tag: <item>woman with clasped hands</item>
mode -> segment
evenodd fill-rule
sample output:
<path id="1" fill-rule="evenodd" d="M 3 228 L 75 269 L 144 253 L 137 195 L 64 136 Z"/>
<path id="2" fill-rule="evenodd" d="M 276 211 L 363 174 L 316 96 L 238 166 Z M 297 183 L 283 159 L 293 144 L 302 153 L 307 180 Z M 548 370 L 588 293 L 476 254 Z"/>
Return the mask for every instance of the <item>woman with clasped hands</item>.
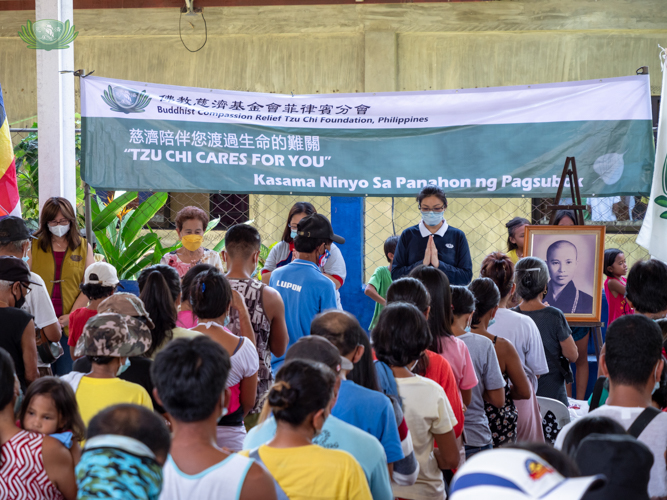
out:
<path id="1" fill-rule="evenodd" d="M 422 220 L 419 224 L 405 229 L 399 239 L 395 254 L 391 273 L 394 280 L 406 275 L 415 267 L 422 264 L 435 267 L 444 272 L 452 285 L 466 285 L 472 280 L 472 264 L 467 240 L 464 233 L 459 229 L 449 226 L 444 218 L 444 213 L 447 208 L 447 199 L 443 190 L 436 186 L 427 186 L 422 189 L 417 197 L 418 206 L 421 213 Z"/>

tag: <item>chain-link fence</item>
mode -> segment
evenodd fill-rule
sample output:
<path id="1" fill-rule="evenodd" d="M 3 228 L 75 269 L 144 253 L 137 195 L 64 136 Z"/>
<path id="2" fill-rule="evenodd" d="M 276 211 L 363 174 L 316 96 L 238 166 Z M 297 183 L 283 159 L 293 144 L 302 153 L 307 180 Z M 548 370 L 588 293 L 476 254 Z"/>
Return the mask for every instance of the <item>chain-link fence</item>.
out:
<path id="1" fill-rule="evenodd" d="M 331 217 L 331 198 L 321 196 L 288 196 L 219 193 L 170 193 L 166 202 L 148 225 L 160 236 L 164 247 L 172 245 L 177 241 L 174 220 L 179 210 L 187 206 L 196 206 L 209 213 L 212 220 L 219 218 L 219 223 L 205 236 L 204 245 L 212 249 L 220 242 L 228 228 L 235 224 L 250 222 L 258 229 L 266 247 L 279 240 L 287 224 L 287 216 L 292 205 L 298 201 L 310 201 L 318 212 Z M 489 252 L 507 249 L 507 232 L 504 224 L 515 216 L 524 217 L 535 224 L 547 224 L 550 215 L 546 207 L 554 201 L 549 199 L 511 198 L 450 198 L 446 217 L 449 224 L 464 231 L 467 237 L 473 261 L 473 275 L 478 274 L 481 261 Z M 399 234 L 406 228 L 419 222 L 420 215 L 414 198 L 367 197 L 365 201 L 365 225 L 364 282 L 368 281 L 376 267 L 386 265 L 383 244 L 385 239 L 394 234 Z M 629 265 L 648 256 L 647 251 L 634 243 L 646 209 L 645 199 L 638 197 L 592 198 L 583 201 L 589 207 L 585 212 L 586 224 L 607 225 L 606 248 L 621 248 L 625 254 Z M 36 217 L 38 198 L 37 157 L 37 129 L 10 129 L 17 158 L 17 164 L 24 218 Z M 149 197 L 152 193 L 140 193 L 135 205 Z M 106 201 L 110 193 L 100 191 L 95 194 Z M 81 201 L 78 211 L 83 216 L 83 205 Z"/>

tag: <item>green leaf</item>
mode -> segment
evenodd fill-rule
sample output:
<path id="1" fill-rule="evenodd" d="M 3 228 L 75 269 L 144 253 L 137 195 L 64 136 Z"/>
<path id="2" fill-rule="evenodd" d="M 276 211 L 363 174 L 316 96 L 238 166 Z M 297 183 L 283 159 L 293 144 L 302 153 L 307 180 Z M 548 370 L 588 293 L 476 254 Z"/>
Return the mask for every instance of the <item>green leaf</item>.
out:
<path id="1" fill-rule="evenodd" d="M 154 258 L 154 254 L 149 254 L 139 261 L 136 265 L 125 271 L 123 279 L 132 279 L 146 267 L 149 265 L 151 265 Z"/>
<path id="2" fill-rule="evenodd" d="M 156 214 L 165 204 L 168 197 L 168 193 L 165 192 L 161 193 L 155 193 L 139 205 L 129 217 L 122 230 L 122 235 L 123 241 L 127 244 L 134 239 L 141 230 Z"/>
<path id="3" fill-rule="evenodd" d="M 101 251 L 105 257 L 107 262 L 115 267 L 119 264 L 119 254 L 118 252 L 109 239 L 105 231 L 97 231 L 95 235 L 99 244 Z"/>
<path id="4" fill-rule="evenodd" d="M 663 195 L 659 196 L 654 200 L 656 204 L 663 207 L 667 207 L 667 196 L 661 196 Z"/>
<path id="5" fill-rule="evenodd" d="M 135 266 L 139 260 L 143 258 L 148 251 L 153 248 L 156 243 L 159 239 L 156 233 L 150 233 L 136 239 L 125 251 L 122 255 L 119 261 L 119 265 L 117 269 L 119 276 L 125 276 L 125 272 Z"/>
<path id="6" fill-rule="evenodd" d="M 120 212 L 132 201 L 137 198 L 138 194 L 137 192 L 127 192 L 115 199 L 105 207 L 99 215 L 92 221 L 93 231 L 98 231 L 108 227 L 111 222 L 115 220 Z"/>
<path id="7" fill-rule="evenodd" d="M 661 213 L 660 218 L 665 219 L 667 219 L 667 211 Z"/>
<path id="8" fill-rule="evenodd" d="M 212 230 L 218 225 L 220 221 L 220 217 L 217 218 L 209 222 L 205 231 L 204 234 L 206 234 Z"/>
<path id="9" fill-rule="evenodd" d="M 220 242 L 216 245 L 214 247 L 212 250 L 219 253 L 225 248 L 225 240 L 223 237 Z"/>

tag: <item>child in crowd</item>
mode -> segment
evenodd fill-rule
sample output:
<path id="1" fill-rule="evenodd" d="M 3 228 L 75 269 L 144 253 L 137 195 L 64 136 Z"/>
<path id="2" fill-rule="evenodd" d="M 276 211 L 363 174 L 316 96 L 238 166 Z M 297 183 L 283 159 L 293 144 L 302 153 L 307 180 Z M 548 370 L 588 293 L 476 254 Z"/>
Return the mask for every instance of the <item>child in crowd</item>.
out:
<path id="1" fill-rule="evenodd" d="M 471 401 L 467 408 L 465 425 L 466 443 L 465 447 L 467 459 L 476 453 L 493 448 L 493 439 L 485 409 L 486 401 L 497 408 L 503 408 L 505 404 L 505 381 L 492 342 L 484 336 L 475 334 L 470 332 L 476 303 L 475 298 L 468 288 L 455 285 L 452 289 L 453 320 L 452 331 L 457 337 L 466 344 L 474 367 L 478 383 L 473 389 Z"/>
<path id="2" fill-rule="evenodd" d="M 189 269 L 183 277 L 181 283 L 181 298 L 178 307 L 177 319 L 176 323 L 177 327 L 188 329 L 192 329 L 198 324 L 198 320 L 192 311 L 192 306 L 190 300 L 190 295 L 189 290 L 195 277 L 203 272 L 215 267 L 209 264 L 200 263 L 195 265 Z"/>
<path id="3" fill-rule="evenodd" d="M 627 265 L 624 253 L 620 250 L 615 248 L 605 249 L 604 256 L 604 273 L 607 277 L 604 283 L 604 289 L 606 298 L 608 305 L 608 318 L 607 327 L 616 319 L 621 316 L 634 313 L 625 296 L 626 292 L 626 280 L 625 276 L 628 271 Z"/>
<path id="4" fill-rule="evenodd" d="M 105 262 L 96 262 L 87 268 L 84 275 L 84 282 L 80 287 L 81 292 L 87 297 L 89 301 L 87 307 L 83 307 L 72 311 L 69 317 L 69 331 L 68 344 L 72 358 L 75 360 L 74 351 L 78 340 L 88 319 L 89 319 L 97 314 L 98 305 L 105 299 L 115 293 L 116 288 L 119 283 L 116 270 L 113 266 Z"/>
<path id="5" fill-rule="evenodd" d="M 416 482 L 413 486 L 394 486 L 394 493 L 396 497 L 420 500 L 445 497 L 445 487 L 441 469 L 455 469 L 459 463 L 459 453 L 453 428 L 457 422 L 444 390 L 433 381 L 414 374 L 411 370 L 433 340 L 425 317 L 414 305 L 405 303 L 395 303 L 387 306 L 381 314 L 378 323 L 372 333 L 372 339 L 378 361 L 375 367 L 384 371 L 386 366 L 390 370 L 398 390 L 398 394 L 402 401 L 406 419 L 413 440 L 414 450 L 421 469 Z M 434 451 L 434 441 L 438 444 L 438 449 Z"/>
<path id="6" fill-rule="evenodd" d="M 252 450 L 243 451 L 241 455 L 248 457 L 265 466 L 275 479 L 285 498 L 293 500 L 308 500 L 317 498 L 337 500 L 371 500 L 371 494 L 362 468 L 349 453 L 314 445 L 312 441 L 322 430 L 335 401 L 334 394 L 337 375 L 324 363 L 300 359 L 295 359 L 285 363 L 276 375 L 276 382 L 269 391 L 266 404 L 270 407 L 277 424 L 275 437 L 266 444 Z"/>
<path id="7" fill-rule="evenodd" d="M 209 337 L 218 343 L 230 354 L 231 364 L 227 386 L 232 391 L 228 415 L 226 410 L 218 421 L 217 434 L 217 442 L 220 447 L 225 447 L 233 451 L 241 451 L 246 433 L 243 418 L 255 407 L 259 362 L 255 346 L 248 338 L 235 335 L 226 328 L 232 299 L 232 290 L 228 281 L 217 269 L 211 269 L 195 277 L 189 291 L 194 313 L 200 320 L 195 330 Z"/>
<path id="8" fill-rule="evenodd" d="M 521 217 L 515 217 L 505 224 L 508 231 L 508 235 L 507 244 L 508 246 L 507 255 L 514 265 L 523 257 L 525 226 L 530 224 L 530 221 Z"/>
<path id="9" fill-rule="evenodd" d="M 55 377 L 48 377 L 39 378 L 29 386 L 22 402 L 19 414 L 19 421 L 23 430 L 49 435 L 59 441 L 70 450 L 75 465 L 79 462 L 81 455 L 81 450 L 79 443 L 85 439 L 85 426 L 79 413 L 76 397 L 69 384 Z"/>
<path id="10" fill-rule="evenodd" d="M 380 314 L 386 303 L 386 297 L 387 291 L 392 282 L 391 271 L 395 251 L 399 237 L 394 235 L 386 239 L 384 243 L 384 253 L 390 265 L 377 267 L 365 289 L 365 294 L 376 302 L 374 313 L 371 323 L 368 329 L 370 331 L 374 328 L 377 323 Z"/>

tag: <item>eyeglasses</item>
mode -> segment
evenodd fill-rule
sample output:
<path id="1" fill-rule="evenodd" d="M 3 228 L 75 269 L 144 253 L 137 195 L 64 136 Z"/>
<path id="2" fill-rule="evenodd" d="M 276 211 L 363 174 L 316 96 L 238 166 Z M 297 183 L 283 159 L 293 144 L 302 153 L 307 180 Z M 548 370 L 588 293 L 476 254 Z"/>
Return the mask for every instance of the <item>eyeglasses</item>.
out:
<path id="1" fill-rule="evenodd" d="M 292 231 L 296 231 L 298 230 L 298 226 L 296 225 L 291 225 L 289 226 Z"/>
<path id="2" fill-rule="evenodd" d="M 433 207 L 429 207 L 421 206 L 420 209 L 423 212 L 437 212 L 435 213 L 443 212 L 445 208 L 445 207 L 441 205 L 442 206 Z"/>
<path id="3" fill-rule="evenodd" d="M 62 219 L 58 220 L 53 220 L 48 222 L 48 225 L 54 227 L 60 225 L 64 226 L 70 223 L 70 220 L 68 219 Z"/>
<path id="4" fill-rule="evenodd" d="M 23 283 L 21 283 L 25 290 L 25 294 L 23 295 L 27 296 L 32 290 L 27 284 Z"/>

